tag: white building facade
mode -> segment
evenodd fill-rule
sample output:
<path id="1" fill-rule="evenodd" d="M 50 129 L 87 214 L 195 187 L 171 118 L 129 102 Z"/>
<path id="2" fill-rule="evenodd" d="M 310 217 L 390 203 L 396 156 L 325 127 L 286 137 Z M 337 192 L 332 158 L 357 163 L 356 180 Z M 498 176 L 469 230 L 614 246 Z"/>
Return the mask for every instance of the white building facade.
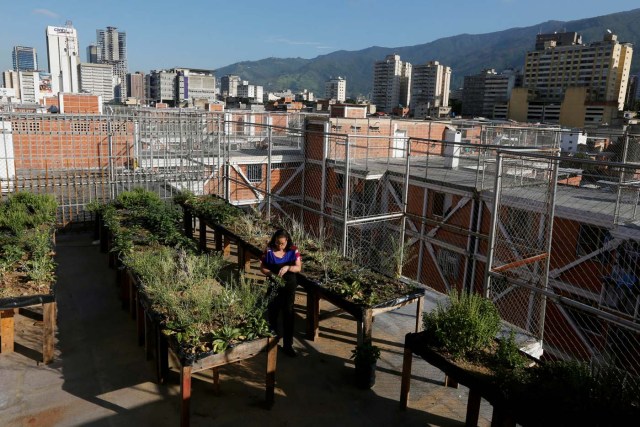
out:
<path id="1" fill-rule="evenodd" d="M 374 65 L 374 74 L 372 103 L 376 105 L 377 109 L 382 111 L 389 112 L 398 107 L 408 107 L 411 95 L 411 73 L 412 67 L 410 63 L 401 61 L 399 55 L 388 55 L 383 61 L 377 61 Z"/>
<path id="2" fill-rule="evenodd" d="M 83 92 L 92 94 L 102 96 L 103 102 L 109 102 L 114 100 L 114 78 L 111 65 L 105 64 L 81 63 L 79 66 L 80 90 Z"/>
<path id="3" fill-rule="evenodd" d="M 61 92 L 71 93 L 75 93 L 79 92 L 78 66 L 80 62 L 77 33 L 70 23 L 64 27 L 48 26 L 46 30 L 48 65 L 51 76 L 52 93 L 55 95 Z"/>
<path id="4" fill-rule="evenodd" d="M 341 77 L 337 77 L 332 79 L 325 83 L 325 98 L 330 99 L 334 99 L 339 102 L 343 103 L 346 99 L 346 79 Z"/>
<path id="5" fill-rule="evenodd" d="M 412 77 L 411 97 L 410 108 L 412 113 L 417 117 L 426 115 L 421 111 L 428 111 L 440 107 L 448 107 L 449 103 L 449 98 L 451 74 L 451 68 L 443 65 L 436 61 L 430 61 L 425 64 L 413 66 Z"/>

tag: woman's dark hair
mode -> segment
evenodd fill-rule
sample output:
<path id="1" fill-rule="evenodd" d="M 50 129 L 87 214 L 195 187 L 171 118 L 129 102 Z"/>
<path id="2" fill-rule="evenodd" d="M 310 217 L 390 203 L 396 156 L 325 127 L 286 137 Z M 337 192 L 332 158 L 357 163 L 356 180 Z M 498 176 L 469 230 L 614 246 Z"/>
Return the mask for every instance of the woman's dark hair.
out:
<path id="1" fill-rule="evenodd" d="M 270 240 L 268 244 L 269 247 L 274 248 L 276 243 L 276 240 L 283 237 L 287 239 L 287 244 L 285 248 L 285 252 L 286 251 L 290 250 L 293 245 L 291 238 L 291 237 L 287 231 L 283 229 L 277 229 Z"/>

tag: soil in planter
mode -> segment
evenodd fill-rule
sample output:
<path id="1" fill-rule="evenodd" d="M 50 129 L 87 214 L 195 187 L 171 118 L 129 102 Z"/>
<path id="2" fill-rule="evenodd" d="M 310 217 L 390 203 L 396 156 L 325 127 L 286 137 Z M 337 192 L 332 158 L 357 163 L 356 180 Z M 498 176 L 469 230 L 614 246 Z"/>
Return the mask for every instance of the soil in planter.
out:
<path id="1" fill-rule="evenodd" d="M 14 271 L 4 273 L 0 285 L 0 299 L 7 298 L 15 298 L 25 296 L 30 296 L 48 294 L 50 293 L 50 284 L 39 284 L 33 281 L 28 280 L 26 272 Z"/>

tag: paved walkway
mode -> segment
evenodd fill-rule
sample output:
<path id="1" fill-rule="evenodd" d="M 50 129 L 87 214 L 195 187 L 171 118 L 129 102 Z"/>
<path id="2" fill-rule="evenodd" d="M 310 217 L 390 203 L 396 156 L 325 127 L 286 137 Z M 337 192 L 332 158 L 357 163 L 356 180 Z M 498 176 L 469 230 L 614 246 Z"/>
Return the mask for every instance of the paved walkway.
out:
<path id="1" fill-rule="evenodd" d="M 146 361 L 143 348 L 137 345 L 135 323 L 121 307 L 115 283 L 115 272 L 107 267 L 107 257 L 92 243 L 89 234 L 59 234 L 57 249 L 58 275 L 57 289 L 58 315 L 55 361 L 47 366 L 37 363 L 39 356 L 39 321 L 16 315 L 16 353 L 0 355 L 0 426 L 179 426 L 178 372 L 173 369 L 167 386 L 154 384 L 154 362 Z M 305 296 L 301 291 L 296 300 L 297 317 L 295 346 L 300 356 L 292 360 L 280 352 L 277 365 L 275 406 L 270 410 L 263 409 L 265 355 L 222 368 L 220 372 L 220 390 L 217 394 L 212 387 L 211 370 L 194 376 L 190 419 L 193 426 L 463 426 L 468 389 L 443 388 L 444 374 L 419 359 L 414 357 L 409 408 L 406 412 L 398 410 L 404 334 L 412 331 L 415 320 L 415 305 L 376 317 L 373 328 L 374 343 L 384 348 L 378 365 L 376 385 L 370 390 L 359 390 L 354 385 L 354 367 L 349 357 L 356 341 L 356 323 L 346 315 L 324 320 L 320 323 L 320 338 L 313 342 L 304 340 L 304 318 Z M 492 407 L 482 401 L 480 426 L 489 426 Z"/>

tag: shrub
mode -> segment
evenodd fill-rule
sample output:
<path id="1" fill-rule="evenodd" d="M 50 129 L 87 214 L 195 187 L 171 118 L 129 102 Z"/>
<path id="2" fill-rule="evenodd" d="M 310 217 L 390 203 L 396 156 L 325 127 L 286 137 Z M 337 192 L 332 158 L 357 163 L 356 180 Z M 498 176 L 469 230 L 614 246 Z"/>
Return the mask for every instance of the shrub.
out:
<path id="1" fill-rule="evenodd" d="M 522 355 L 515 340 L 515 332 L 511 329 L 509 336 L 498 339 L 498 346 L 495 355 L 495 360 L 498 366 L 502 368 L 517 369 L 524 367 L 526 360 L 525 356 Z"/>
<path id="2" fill-rule="evenodd" d="M 352 351 L 352 354 L 350 358 L 353 359 L 356 364 L 361 364 L 365 365 L 370 364 L 374 364 L 380 358 L 381 354 L 380 348 L 376 346 L 369 342 L 365 342 L 357 345 Z"/>
<path id="3" fill-rule="evenodd" d="M 439 303 L 434 311 L 425 313 L 423 321 L 425 331 L 436 346 L 448 351 L 456 359 L 469 356 L 487 347 L 494 339 L 500 328 L 500 317 L 498 311 L 491 301 L 477 294 L 469 294 L 452 291 L 449 295 L 449 303 L 446 305 Z"/>

